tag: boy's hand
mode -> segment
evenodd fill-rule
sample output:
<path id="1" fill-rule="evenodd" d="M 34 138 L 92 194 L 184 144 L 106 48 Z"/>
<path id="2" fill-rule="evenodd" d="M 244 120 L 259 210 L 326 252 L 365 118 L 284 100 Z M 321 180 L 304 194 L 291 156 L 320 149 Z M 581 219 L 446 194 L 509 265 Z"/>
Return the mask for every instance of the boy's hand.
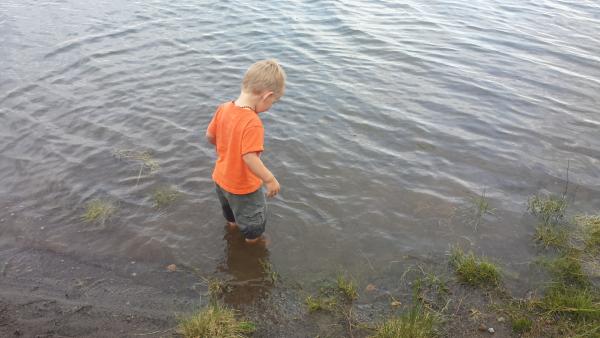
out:
<path id="1" fill-rule="evenodd" d="M 264 182 L 265 186 L 267 190 L 267 197 L 271 198 L 275 196 L 279 193 L 280 189 L 280 185 L 277 180 L 274 176 L 269 180 Z"/>

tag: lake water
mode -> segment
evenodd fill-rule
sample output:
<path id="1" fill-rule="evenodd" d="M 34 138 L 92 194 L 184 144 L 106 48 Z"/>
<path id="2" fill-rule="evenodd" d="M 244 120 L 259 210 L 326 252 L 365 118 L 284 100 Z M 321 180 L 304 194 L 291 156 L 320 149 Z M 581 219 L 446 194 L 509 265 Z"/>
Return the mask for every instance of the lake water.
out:
<path id="1" fill-rule="evenodd" d="M 4 1 L 0 5 L 0 244 L 42 248 L 89 259 L 114 257 L 162 266 L 172 263 L 245 281 L 256 277 L 260 259 L 267 259 L 281 275 L 296 278 L 334 271 L 398 273 L 393 264 L 412 261 L 442 262 L 450 246 L 457 244 L 492 258 L 506 270 L 510 280 L 529 281 L 529 263 L 537 254 L 531 238 L 536 220 L 526 215 L 526 199 L 539 192 L 563 193 L 567 180 L 573 211 L 598 211 L 600 204 L 600 3 L 593 1 L 454 0 L 444 1 L 146 1 Z M 288 73 L 286 96 L 262 117 L 266 131 L 264 161 L 283 185 L 280 196 L 270 202 L 270 219 L 266 229 L 272 242 L 267 251 L 247 249 L 227 237 L 211 177 L 215 154 L 202 135 L 218 103 L 237 98 L 242 73 L 253 61 L 270 57 L 278 58 Z M 119 208 L 105 225 L 82 222 L 86 203 L 97 198 L 112 200 Z M 159 211 L 153 206 L 152 191 L 169 184 L 183 193 L 173 206 Z M 149 151 L 161 168 L 152 175 L 135 161 L 114 156 L 118 150 Z M 472 201 L 484 193 L 492 211 L 477 222 Z"/>

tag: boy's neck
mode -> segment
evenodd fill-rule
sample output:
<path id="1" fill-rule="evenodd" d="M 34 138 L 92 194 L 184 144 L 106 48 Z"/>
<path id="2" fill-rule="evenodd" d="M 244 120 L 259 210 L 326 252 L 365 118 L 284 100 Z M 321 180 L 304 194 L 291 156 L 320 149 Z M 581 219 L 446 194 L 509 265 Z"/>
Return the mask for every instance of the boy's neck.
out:
<path id="1" fill-rule="evenodd" d="M 241 92 L 239 97 L 234 101 L 234 104 L 239 107 L 249 107 L 253 109 L 254 110 L 256 110 L 257 103 L 261 100 L 260 99 L 254 95 L 248 93 L 242 92 Z"/>

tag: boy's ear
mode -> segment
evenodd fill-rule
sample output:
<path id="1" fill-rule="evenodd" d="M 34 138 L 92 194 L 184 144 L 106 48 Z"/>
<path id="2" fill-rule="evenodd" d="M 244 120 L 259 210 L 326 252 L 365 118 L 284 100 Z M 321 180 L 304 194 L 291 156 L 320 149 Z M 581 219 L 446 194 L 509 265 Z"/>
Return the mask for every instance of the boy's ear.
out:
<path id="1" fill-rule="evenodd" d="M 261 97 L 263 101 L 264 100 L 265 100 L 274 95 L 274 92 L 272 91 L 268 91 L 264 93 L 263 93 Z"/>

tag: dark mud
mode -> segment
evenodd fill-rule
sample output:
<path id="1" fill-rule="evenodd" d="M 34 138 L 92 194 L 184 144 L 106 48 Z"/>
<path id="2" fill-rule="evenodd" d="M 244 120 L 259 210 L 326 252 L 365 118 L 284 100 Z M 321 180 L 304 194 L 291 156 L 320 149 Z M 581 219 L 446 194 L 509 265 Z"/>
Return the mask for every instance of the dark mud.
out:
<path id="1" fill-rule="evenodd" d="M 0 337 L 178 337 L 176 326 L 178 317 L 195 311 L 210 303 L 206 279 L 223 277 L 216 273 L 211 276 L 203 276 L 189 268 L 178 266 L 176 271 L 169 271 L 165 265 L 160 266 L 105 257 L 100 260 L 81 259 L 67 254 L 40 248 L 22 248 L 5 245 L 0 251 Z M 360 298 L 353 302 L 341 302 L 339 311 L 309 313 L 304 300 L 330 281 L 319 278 L 303 284 L 279 275 L 273 280 L 264 276 L 255 276 L 246 280 L 230 279 L 226 281 L 225 293 L 219 296 L 219 301 L 239 310 L 241 316 L 256 323 L 257 328 L 252 337 L 366 337 L 372 334 L 376 323 L 406 310 L 412 301 L 410 273 L 405 280 L 387 280 L 381 276 L 372 276 L 375 284 L 365 290 L 365 285 L 359 285 Z M 511 337 L 510 327 L 497 321 L 499 315 L 489 309 L 494 297 L 492 292 L 469 288 L 449 281 L 447 294 L 441 299 L 426 299 L 434 308 L 446 306 L 442 337 L 486 337 L 492 334 L 478 330 L 482 324 L 495 329 L 494 337 Z M 390 305 L 392 298 L 400 301 L 403 306 L 395 307 Z"/>

